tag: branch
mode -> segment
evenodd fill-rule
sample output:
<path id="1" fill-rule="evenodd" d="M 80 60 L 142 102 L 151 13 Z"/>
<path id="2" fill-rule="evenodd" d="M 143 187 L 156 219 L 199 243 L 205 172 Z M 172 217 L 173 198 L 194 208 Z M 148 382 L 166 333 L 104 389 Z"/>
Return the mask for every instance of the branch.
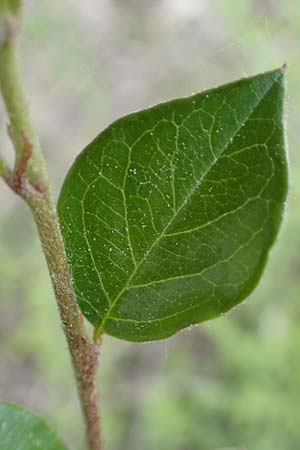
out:
<path id="1" fill-rule="evenodd" d="M 6 184 L 11 188 L 12 188 L 11 182 L 10 181 L 13 175 L 13 173 L 7 164 L 4 159 L 0 158 L 0 177 L 2 177 Z"/>
<path id="2" fill-rule="evenodd" d="M 32 145 L 28 140 L 25 135 L 22 135 L 23 143 L 23 151 L 20 156 L 19 160 L 17 162 L 14 170 L 11 170 L 4 160 L 0 159 L 0 175 L 8 186 L 17 194 L 21 196 L 23 199 L 29 203 L 33 200 L 35 196 L 41 196 L 43 192 L 41 188 L 38 184 L 32 184 L 27 176 L 27 171 L 29 162 L 32 155 Z M 10 130 L 10 127 L 7 128 Z"/>
<path id="3" fill-rule="evenodd" d="M 4 161 L 0 158 L 0 175 L 9 187 L 24 199 L 31 209 L 37 228 L 47 263 L 63 327 L 69 348 L 77 382 L 82 411 L 85 419 L 87 438 L 90 450 L 101 450 L 100 425 L 100 420 L 96 382 L 96 372 L 98 364 L 99 346 L 91 342 L 86 334 L 76 302 L 55 206 L 44 160 L 42 155 L 37 136 L 32 126 L 28 108 L 24 93 L 19 70 L 17 54 L 20 29 L 21 0 L 0 0 L 0 88 L 10 123 L 8 130 L 15 149 L 16 156 L 14 170 L 10 169 Z"/>
<path id="4" fill-rule="evenodd" d="M 0 77 L 0 85 L 3 98 L 10 121 L 9 129 L 11 138 L 16 152 L 16 165 L 18 165 L 24 151 L 24 135 L 31 142 L 32 148 L 32 154 L 28 166 L 28 177 L 33 183 L 37 181 L 46 186 L 48 182 L 45 165 L 39 144 L 38 138 L 32 126 L 27 103 L 24 93 L 21 79 L 18 58 L 18 47 L 21 28 L 21 2 L 14 0 L 0 0 L 0 60 L 1 64 Z M 16 14 L 12 13 L 16 10 Z"/>

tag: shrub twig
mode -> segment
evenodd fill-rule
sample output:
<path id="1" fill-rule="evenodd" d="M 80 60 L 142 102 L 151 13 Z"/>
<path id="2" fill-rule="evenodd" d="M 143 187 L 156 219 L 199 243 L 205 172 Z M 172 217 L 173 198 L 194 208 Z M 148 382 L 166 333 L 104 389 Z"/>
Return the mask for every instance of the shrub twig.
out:
<path id="1" fill-rule="evenodd" d="M 14 146 L 16 155 L 14 169 L 10 168 L 3 159 L 0 159 L 0 175 L 9 187 L 27 202 L 32 212 L 37 228 L 47 263 L 64 331 L 66 336 L 77 381 L 79 395 L 86 426 L 86 432 L 90 450 L 101 450 L 100 419 L 96 381 L 96 373 L 99 357 L 99 346 L 90 340 L 85 330 L 76 302 L 62 238 L 57 214 L 43 156 L 39 144 L 38 138 L 33 128 L 21 80 L 18 62 L 18 45 L 20 32 L 21 0 L 0 0 L 0 88 L 9 120 L 8 131 Z"/>

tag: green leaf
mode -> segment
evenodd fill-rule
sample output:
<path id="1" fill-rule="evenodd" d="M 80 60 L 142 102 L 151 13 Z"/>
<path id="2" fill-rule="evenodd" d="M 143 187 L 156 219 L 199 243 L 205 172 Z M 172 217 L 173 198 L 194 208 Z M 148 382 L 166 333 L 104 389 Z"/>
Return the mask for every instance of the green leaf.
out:
<path id="1" fill-rule="evenodd" d="M 0 402 L 0 446 L 1 450 L 67 450 L 63 443 L 48 426 L 42 419 L 18 406 L 2 402 Z"/>
<path id="2" fill-rule="evenodd" d="M 165 338 L 190 325 L 217 317 L 242 301 L 255 287 L 263 271 L 269 250 L 276 237 L 282 217 L 287 188 L 287 173 L 282 120 L 284 68 L 228 84 L 188 98 L 178 99 L 129 115 L 115 122 L 92 141 L 77 159 L 67 176 L 62 189 L 58 205 L 62 230 L 79 306 L 86 317 L 98 330 L 126 340 L 145 341 Z"/>

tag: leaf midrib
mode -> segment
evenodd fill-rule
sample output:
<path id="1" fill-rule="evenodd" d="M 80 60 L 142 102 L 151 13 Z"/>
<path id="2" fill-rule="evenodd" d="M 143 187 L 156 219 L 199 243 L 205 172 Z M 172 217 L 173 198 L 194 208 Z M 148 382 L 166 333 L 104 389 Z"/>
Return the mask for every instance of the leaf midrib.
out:
<path id="1" fill-rule="evenodd" d="M 218 161 L 220 157 L 228 147 L 228 146 L 238 133 L 260 104 L 277 81 L 282 72 L 278 71 L 272 82 L 268 87 L 264 93 L 257 102 L 253 108 L 241 123 L 225 145 L 221 152 L 219 153 L 218 157 L 214 159 L 212 163 L 207 169 L 200 180 L 195 184 L 186 198 L 173 216 L 157 238 L 149 248 L 143 257 L 140 261 L 135 267 L 131 274 L 128 278 L 126 283 L 119 293 L 115 298 L 110 305 L 103 318 L 98 328 L 98 332 L 100 332 L 113 309 L 126 290 L 130 287 L 130 283 L 137 273 L 140 267 L 142 266 L 146 259 L 153 249 L 163 237 L 166 231 L 167 230 L 183 208 L 188 202 L 191 197 L 202 182 Z"/>

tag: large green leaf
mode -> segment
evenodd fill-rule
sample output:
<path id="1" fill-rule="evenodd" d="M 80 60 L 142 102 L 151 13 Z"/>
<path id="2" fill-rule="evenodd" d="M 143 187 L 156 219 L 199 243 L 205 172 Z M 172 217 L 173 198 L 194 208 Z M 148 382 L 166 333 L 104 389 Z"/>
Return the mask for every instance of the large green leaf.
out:
<path id="1" fill-rule="evenodd" d="M 282 119 L 284 70 L 280 69 L 245 79 L 187 98 L 174 100 L 121 118 L 96 137 L 79 156 L 66 177 L 58 204 L 61 225 L 78 302 L 83 313 L 98 330 L 120 338 L 135 341 L 162 339 L 183 328 L 218 316 L 242 301 L 255 287 L 261 275 L 270 248 L 277 234 L 282 217 L 287 187 L 287 176 Z"/>
<path id="2" fill-rule="evenodd" d="M 44 421 L 30 412 L 23 409 L 18 406 L 6 403 L 0 402 L 0 450 L 67 450 L 63 443 L 48 426 Z"/>

